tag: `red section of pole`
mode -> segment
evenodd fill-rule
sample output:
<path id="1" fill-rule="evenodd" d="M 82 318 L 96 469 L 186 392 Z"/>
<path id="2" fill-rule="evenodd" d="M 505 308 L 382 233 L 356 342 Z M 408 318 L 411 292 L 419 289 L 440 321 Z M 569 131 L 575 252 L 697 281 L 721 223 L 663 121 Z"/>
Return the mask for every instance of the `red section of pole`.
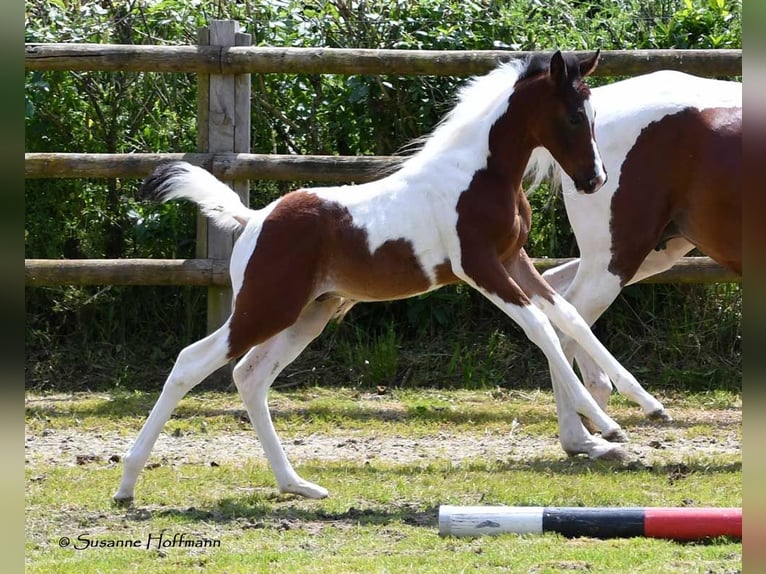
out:
<path id="1" fill-rule="evenodd" d="M 645 512 L 644 535 L 648 537 L 673 539 L 674 540 L 696 540 L 721 536 L 742 537 L 742 508 L 678 508 L 646 507 Z"/>

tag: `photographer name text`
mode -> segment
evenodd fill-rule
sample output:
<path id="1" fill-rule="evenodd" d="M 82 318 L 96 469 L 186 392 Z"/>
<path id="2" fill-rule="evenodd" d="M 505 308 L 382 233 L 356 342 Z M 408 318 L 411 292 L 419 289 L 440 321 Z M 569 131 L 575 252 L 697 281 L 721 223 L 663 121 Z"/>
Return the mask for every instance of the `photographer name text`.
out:
<path id="1" fill-rule="evenodd" d="M 64 536 L 59 538 L 58 545 L 62 548 L 71 548 L 78 550 L 113 548 L 165 549 L 174 548 L 221 548 L 221 541 L 217 539 L 199 537 L 184 533 L 176 533 L 172 534 L 162 531 L 157 533 L 149 533 L 146 538 L 127 538 L 123 539 L 101 538 L 86 534 L 81 534 L 74 538 Z"/>

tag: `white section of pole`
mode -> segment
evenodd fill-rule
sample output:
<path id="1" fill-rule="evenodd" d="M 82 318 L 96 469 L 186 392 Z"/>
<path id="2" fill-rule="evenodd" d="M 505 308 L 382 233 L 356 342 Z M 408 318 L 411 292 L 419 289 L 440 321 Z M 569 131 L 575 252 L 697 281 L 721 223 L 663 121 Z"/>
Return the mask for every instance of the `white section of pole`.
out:
<path id="1" fill-rule="evenodd" d="M 538 534 L 542 533 L 544 507 L 479 506 L 456 506 L 444 505 L 439 507 L 439 536 L 469 536 L 492 535 L 507 533 L 525 533 Z"/>

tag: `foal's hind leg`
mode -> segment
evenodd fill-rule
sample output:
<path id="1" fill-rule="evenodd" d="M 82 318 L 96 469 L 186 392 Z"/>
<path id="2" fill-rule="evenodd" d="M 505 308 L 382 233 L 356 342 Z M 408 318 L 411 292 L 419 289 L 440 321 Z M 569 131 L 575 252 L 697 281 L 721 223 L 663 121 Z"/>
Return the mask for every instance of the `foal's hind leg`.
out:
<path id="1" fill-rule="evenodd" d="M 271 385 L 283 368 L 293 361 L 313 339 L 319 335 L 330 319 L 340 306 L 342 299 L 334 297 L 320 301 L 315 301 L 305 308 L 296 322 L 291 326 L 265 342 L 251 349 L 236 366 L 233 374 L 235 383 L 248 411 L 251 420 L 276 479 L 280 491 L 284 493 L 292 493 L 311 498 L 324 498 L 329 494 L 325 488 L 301 478 L 292 467 L 281 444 L 270 416 L 268 405 L 268 392 Z"/>
<path id="2" fill-rule="evenodd" d="M 228 322 L 208 336 L 186 347 L 180 352 L 172 370 L 165 383 L 162 392 L 130 450 L 123 460 L 123 474 L 119 488 L 113 498 L 116 502 L 127 503 L 133 499 L 135 484 L 140 473 L 143 468 L 162 429 L 180 400 L 195 386 L 212 373 L 227 363 L 229 327 Z"/>

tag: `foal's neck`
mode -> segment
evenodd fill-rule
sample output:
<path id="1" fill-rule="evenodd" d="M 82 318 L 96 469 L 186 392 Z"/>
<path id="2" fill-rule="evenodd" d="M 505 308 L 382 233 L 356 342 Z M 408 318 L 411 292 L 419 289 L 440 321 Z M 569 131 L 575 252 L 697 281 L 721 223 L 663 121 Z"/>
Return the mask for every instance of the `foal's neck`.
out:
<path id="1" fill-rule="evenodd" d="M 533 151 L 538 145 L 530 128 L 533 117 L 529 111 L 530 107 L 528 103 L 533 94 L 523 93 L 511 95 L 506 112 L 494 123 L 489 132 L 489 155 L 486 169 L 494 176 L 504 180 L 510 192 L 515 193 L 520 191 L 524 173 Z"/>

